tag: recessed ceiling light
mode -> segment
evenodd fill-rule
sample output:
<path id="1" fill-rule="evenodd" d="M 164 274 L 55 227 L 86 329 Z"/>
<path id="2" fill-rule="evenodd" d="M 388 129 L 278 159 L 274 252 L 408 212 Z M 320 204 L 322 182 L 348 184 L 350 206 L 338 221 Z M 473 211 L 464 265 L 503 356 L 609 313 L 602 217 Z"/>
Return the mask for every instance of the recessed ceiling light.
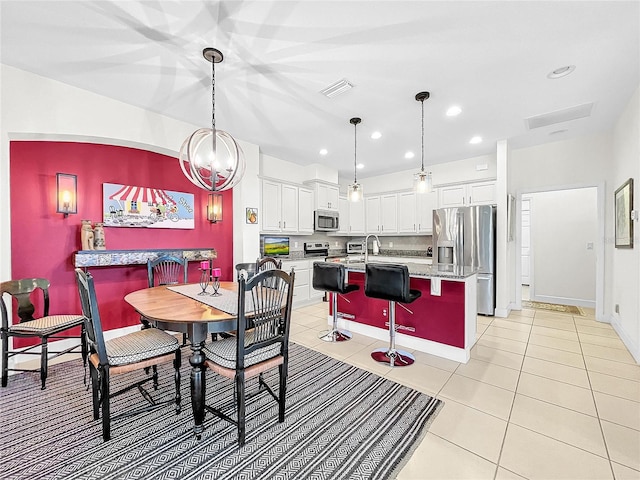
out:
<path id="1" fill-rule="evenodd" d="M 328 154 L 328 150 L 324 148 L 319 151 L 319 153 L 320 155 L 325 156 Z"/>
<path id="2" fill-rule="evenodd" d="M 461 109 L 459 106 L 452 106 L 447 110 L 446 115 L 450 117 L 456 116 L 460 114 L 462 110 Z"/>
<path id="3" fill-rule="evenodd" d="M 576 67 L 574 66 L 576 65 L 570 65 L 561 67 L 555 69 L 548 74 L 547 78 L 551 79 L 555 79 L 563 77 L 568 75 L 574 71 Z"/>
<path id="4" fill-rule="evenodd" d="M 475 136 L 471 138 L 469 142 L 471 144 L 478 144 L 482 142 L 482 137 L 480 136 Z"/>
<path id="5" fill-rule="evenodd" d="M 410 159 L 414 158 L 415 155 L 414 152 L 410 151 L 407 151 L 404 156 L 405 159 Z"/>
<path id="6" fill-rule="evenodd" d="M 364 168 L 364 164 L 360 163 L 359 163 L 355 166 L 359 169 L 363 169 Z"/>
<path id="7" fill-rule="evenodd" d="M 382 132 L 376 131 L 372 133 L 371 136 L 372 139 L 377 139 L 381 138 L 382 134 L 380 133 Z"/>

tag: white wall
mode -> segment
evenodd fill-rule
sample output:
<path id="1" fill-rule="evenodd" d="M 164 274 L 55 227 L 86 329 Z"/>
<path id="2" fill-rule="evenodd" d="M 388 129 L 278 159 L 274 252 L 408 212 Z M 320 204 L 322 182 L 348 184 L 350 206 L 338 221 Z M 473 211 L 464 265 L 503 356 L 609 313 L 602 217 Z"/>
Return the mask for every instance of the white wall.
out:
<path id="1" fill-rule="evenodd" d="M 497 179 L 496 155 L 486 155 L 450 162 L 444 164 L 425 166 L 425 170 L 432 172 L 433 186 L 455 183 L 480 181 Z M 420 166 L 417 162 L 415 169 L 400 171 L 384 175 L 365 178 L 358 178 L 358 182 L 362 184 L 365 196 L 389 191 L 408 190 L 413 189 L 413 175 L 419 171 Z M 340 189 L 342 193 L 346 194 L 348 184 L 353 182 L 353 175 L 340 179 Z"/>
<path id="2" fill-rule="evenodd" d="M 612 173 L 612 180 L 607 186 L 606 197 L 607 225 L 606 223 L 607 259 L 611 266 L 606 275 L 606 287 L 607 309 L 614 327 L 635 356 L 636 361 L 640 361 L 640 222 L 634 220 L 634 249 L 614 249 L 614 227 L 613 220 L 614 204 L 613 200 L 615 190 L 629 178 L 634 178 L 634 207 L 636 211 L 640 210 L 640 87 L 635 93 L 616 124 L 613 134 L 613 152 L 611 165 Z M 615 304 L 619 305 L 619 313 L 615 312 Z"/>
<path id="3" fill-rule="evenodd" d="M 516 231 L 521 232 L 521 196 L 526 193 L 593 187 L 597 187 L 597 224 L 598 232 L 594 247 L 596 258 L 596 318 L 601 321 L 608 321 L 606 313 L 604 293 L 606 253 L 605 228 L 605 186 L 609 180 L 610 172 L 609 164 L 612 153 L 612 134 L 598 134 L 521 149 L 513 149 L 510 156 L 509 177 L 509 191 L 516 194 L 518 209 Z M 520 275 L 521 267 L 521 240 L 519 235 L 514 249 L 516 274 L 514 280 L 516 297 L 511 300 L 519 305 L 521 297 Z"/>
<path id="4" fill-rule="evenodd" d="M 531 299 L 537 301 L 575 305 L 594 308 L 596 296 L 596 257 L 594 248 L 588 249 L 588 242 L 595 246 L 597 235 L 597 192 L 594 187 L 586 188 L 535 193 L 531 195 L 531 241 L 533 261 Z"/>

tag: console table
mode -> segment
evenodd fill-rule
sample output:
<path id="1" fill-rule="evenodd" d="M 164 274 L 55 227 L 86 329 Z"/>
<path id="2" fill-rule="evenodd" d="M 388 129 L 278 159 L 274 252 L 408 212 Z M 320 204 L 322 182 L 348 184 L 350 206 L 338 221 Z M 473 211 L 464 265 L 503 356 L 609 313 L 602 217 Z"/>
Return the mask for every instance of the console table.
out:
<path id="1" fill-rule="evenodd" d="M 80 268 L 110 266 L 120 266 L 146 264 L 148 260 L 152 260 L 163 255 L 170 255 L 187 258 L 190 261 L 197 261 L 213 259 L 217 259 L 217 253 L 215 249 L 211 248 L 202 248 L 200 249 L 146 249 L 124 250 L 84 250 L 76 252 L 74 259 L 74 266 Z"/>

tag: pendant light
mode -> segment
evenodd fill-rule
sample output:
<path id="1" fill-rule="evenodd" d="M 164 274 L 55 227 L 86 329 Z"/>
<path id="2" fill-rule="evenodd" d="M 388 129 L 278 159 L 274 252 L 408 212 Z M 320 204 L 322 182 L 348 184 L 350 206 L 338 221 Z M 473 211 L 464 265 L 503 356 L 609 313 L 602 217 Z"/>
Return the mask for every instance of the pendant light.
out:
<path id="1" fill-rule="evenodd" d="M 414 188 L 417 193 L 428 193 L 432 192 L 432 172 L 426 172 L 424 166 L 424 101 L 430 97 L 430 93 L 425 91 L 426 92 L 420 92 L 415 95 L 415 99 L 421 102 L 422 114 L 421 158 L 421 170 L 414 175 Z"/>
<path id="2" fill-rule="evenodd" d="M 223 191 L 231 188 L 239 182 L 244 174 L 245 164 L 244 156 L 241 148 L 233 137 L 227 132 L 215 129 L 215 64 L 223 61 L 223 55 L 218 49 L 208 47 L 203 50 L 203 57 L 212 64 L 212 125 L 211 129 L 206 128 L 198 129 L 185 140 L 182 145 L 179 159 L 181 168 L 185 176 L 197 187 L 210 191 Z"/>
<path id="3" fill-rule="evenodd" d="M 361 200 L 363 196 L 363 190 L 362 185 L 357 182 L 357 125 L 361 122 L 361 118 L 355 117 L 350 119 L 350 123 L 354 126 L 354 179 L 353 183 L 348 186 L 348 200 L 352 202 L 357 202 Z"/>

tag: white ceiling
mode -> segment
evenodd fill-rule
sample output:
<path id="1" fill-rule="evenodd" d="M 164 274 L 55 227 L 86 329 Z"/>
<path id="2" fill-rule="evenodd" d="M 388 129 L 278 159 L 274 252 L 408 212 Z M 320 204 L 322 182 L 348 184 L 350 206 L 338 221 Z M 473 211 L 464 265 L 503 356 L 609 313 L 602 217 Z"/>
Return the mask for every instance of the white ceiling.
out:
<path id="1" fill-rule="evenodd" d="M 211 46 L 223 51 L 224 61 L 216 66 L 216 126 L 239 139 L 259 145 L 263 153 L 300 164 L 323 163 L 338 170 L 345 179 L 353 175 L 354 133 L 349 118 L 356 116 L 363 118 L 358 130 L 358 161 L 366 164 L 359 178 L 399 170 L 420 168 L 421 105 L 413 97 L 422 90 L 430 91 L 431 98 L 425 101 L 425 165 L 494 153 L 496 140 L 507 139 L 512 147 L 518 148 L 610 130 L 640 82 L 640 2 L 636 1 L 376 1 L 201 1 L 1 1 L 1 62 L 204 127 L 211 126 L 211 64 L 202 58 L 202 49 Z M 524 118 L 593 102 L 592 116 L 528 131 Z M 329 100 L 318 92 L 343 77 L 356 86 L 342 95 Z M 576 65 L 573 74 L 557 80 L 547 79 L 548 72 L 566 65 Z M 446 108 L 455 104 L 464 109 L 457 118 L 445 117 Z M 471 146 L 469 139 L 475 135 L 483 136 L 483 143 Z M 374 129 L 382 132 L 382 138 L 374 141 L 368 137 Z M 413 160 L 403 159 L 407 149 L 417 153 Z M 322 147 L 330 152 L 323 158 L 318 153 Z"/>

